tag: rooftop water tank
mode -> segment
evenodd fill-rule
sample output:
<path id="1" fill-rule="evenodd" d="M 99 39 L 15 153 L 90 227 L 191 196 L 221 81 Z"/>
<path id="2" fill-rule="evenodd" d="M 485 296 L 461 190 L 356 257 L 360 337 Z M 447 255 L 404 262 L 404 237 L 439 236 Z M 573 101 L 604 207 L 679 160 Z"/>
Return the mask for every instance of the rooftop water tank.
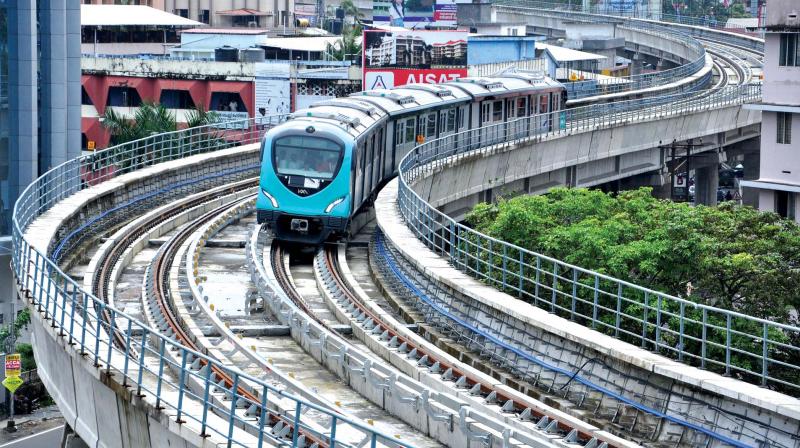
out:
<path id="1" fill-rule="evenodd" d="M 221 62 L 238 62 L 239 58 L 239 50 L 235 48 L 226 45 L 215 49 L 215 60 Z"/>
<path id="2" fill-rule="evenodd" d="M 248 62 L 253 63 L 264 62 L 265 58 L 265 50 L 260 47 L 251 47 L 249 48 L 243 49 L 240 51 L 239 60 L 242 62 Z"/>

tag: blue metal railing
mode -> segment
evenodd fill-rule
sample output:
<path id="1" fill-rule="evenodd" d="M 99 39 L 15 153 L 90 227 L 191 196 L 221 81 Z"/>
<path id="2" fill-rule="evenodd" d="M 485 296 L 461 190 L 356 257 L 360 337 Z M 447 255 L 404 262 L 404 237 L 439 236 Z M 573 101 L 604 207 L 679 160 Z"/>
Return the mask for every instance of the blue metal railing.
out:
<path id="1" fill-rule="evenodd" d="M 670 95 L 668 103 L 655 98 L 577 108 L 567 111 L 563 126 L 550 128 L 550 124 L 560 121 L 555 114 L 547 114 L 467 131 L 424 143 L 406 156 L 400 163 L 399 210 L 409 228 L 432 250 L 450 260 L 454 267 L 523 300 L 621 339 L 700 367 L 739 377 L 744 380 L 794 393 L 800 392 L 800 367 L 789 362 L 800 355 L 800 348 L 791 343 L 800 337 L 800 328 L 700 304 L 565 263 L 475 231 L 440 212 L 419 196 L 412 187 L 416 180 L 445 164 L 457 163 L 457 159 L 487 147 L 517 144 L 524 140 L 535 142 L 545 138 L 636 121 L 649 121 L 712 109 L 735 106 L 756 101 L 760 98 L 760 84 L 714 90 L 704 95 L 690 94 Z"/>
<path id="2" fill-rule="evenodd" d="M 728 33 L 697 26 L 685 26 L 677 23 L 673 25 L 665 23 L 623 16 L 600 15 L 597 10 L 583 11 L 578 3 L 571 5 L 554 2 L 525 0 L 496 0 L 492 2 L 498 8 L 498 12 L 509 11 L 517 16 L 532 15 L 542 17 L 552 17 L 570 21 L 603 22 L 611 22 L 630 30 L 656 35 L 660 38 L 670 40 L 686 47 L 687 51 L 695 55 L 692 61 L 671 69 L 622 77 L 598 80 L 594 94 L 606 94 L 637 90 L 668 85 L 697 74 L 705 65 L 705 48 L 696 38 L 711 39 L 758 52 L 764 52 L 763 40 L 748 35 Z M 587 96 L 587 92 L 582 92 L 580 96 Z"/>
<path id="3" fill-rule="evenodd" d="M 157 407 L 206 436 L 210 436 L 228 446 L 264 446 L 278 443 L 294 447 L 318 443 L 322 446 L 347 446 L 336 434 L 349 433 L 349 441 L 358 433 L 364 443 L 374 447 L 379 443 L 400 447 L 412 446 L 360 422 L 349 419 L 334 411 L 305 401 L 262 380 L 225 365 L 208 356 L 191 350 L 131 316 L 108 305 L 84 289 L 52 260 L 47 250 L 35 247 L 24 232 L 31 224 L 61 200 L 81 190 L 124 174 L 163 162 L 230 147 L 257 142 L 268 128 L 282 120 L 282 115 L 248 120 L 238 126 L 211 125 L 157 135 L 114 147 L 72 160 L 45 173 L 23 192 L 14 207 L 12 268 L 20 291 L 43 318 L 48 320 L 73 348 L 138 396 L 147 397 Z M 214 372 L 223 372 L 233 384 L 220 384 Z M 121 335 L 125 344 L 115 345 L 112 335 Z M 225 400 L 210 398 L 216 392 L 225 392 Z M 288 411 L 281 411 L 273 404 L 280 399 Z M 302 415 L 309 409 L 313 418 L 309 421 Z"/>

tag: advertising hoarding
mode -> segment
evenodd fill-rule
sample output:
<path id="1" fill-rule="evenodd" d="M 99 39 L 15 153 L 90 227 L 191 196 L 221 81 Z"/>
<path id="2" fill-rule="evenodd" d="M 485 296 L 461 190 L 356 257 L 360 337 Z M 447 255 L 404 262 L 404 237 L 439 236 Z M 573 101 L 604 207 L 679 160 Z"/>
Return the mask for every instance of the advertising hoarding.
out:
<path id="1" fill-rule="evenodd" d="M 273 63 L 262 63 L 256 68 L 254 101 L 256 122 L 259 122 L 259 118 L 279 114 L 286 114 L 291 112 L 291 87 L 289 78 L 290 74 L 290 69 L 289 64 Z"/>
<path id="2" fill-rule="evenodd" d="M 470 3 L 470 0 L 373 0 L 373 25 L 386 25 L 416 29 L 423 29 L 427 27 L 434 27 L 439 28 L 456 26 L 457 3 Z"/>
<path id="3" fill-rule="evenodd" d="M 392 32 L 376 30 L 371 30 L 364 33 L 363 56 L 363 86 L 365 90 L 396 87 L 412 83 L 439 83 L 467 76 L 467 33 L 450 31 L 409 31 Z"/>

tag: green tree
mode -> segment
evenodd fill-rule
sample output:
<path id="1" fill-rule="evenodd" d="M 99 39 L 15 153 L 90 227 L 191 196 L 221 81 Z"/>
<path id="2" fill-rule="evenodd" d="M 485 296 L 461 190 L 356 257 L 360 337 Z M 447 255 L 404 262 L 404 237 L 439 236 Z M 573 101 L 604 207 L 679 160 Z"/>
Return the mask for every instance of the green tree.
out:
<path id="1" fill-rule="evenodd" d="M 216 148 L 217 144 L 222 143 L 221 136 L 206 131 L 203 135 L 194 135 L 190 133 L 161 135 L 178 130 L 178 124 L 175 114 L 163 105 L 144 101 L 135 111 L 132 117 L 128 118 L 116 112 L 111 108 L 106 108 L 101 124 L 111 132 L 111 142 L 113 146 L 134 142 L 127 146 L 118 148 L 118 156 L 114 158 L 114 164 L 124 171 L 145 163 L 163 161 L 180 154 L 181 150 L 185 150 L 188 143 L 200 151 Z M 186 118 L 188 128 L 198 127 L 216 122 L 218 117 L 215 112 L 208 112 L 200 107 L 189 111 Z"/>
<path id="2" fill-rule="evenodd" d="M 697 302 L 767 319 L 796 325 L 800 302 L 800 226 L 776 215 L 728 203 L 715 207 L 696 206 L 655 199 L 647 188 L 610 195 L 595 190 L 558 188 L 543 196 L 522 196 L 492 204 L 479 204 L 468 214 L 467 223 L 478 231 L 533 251 L 651 289 Z M 576 289 L 577 296 L 585 301 L 578 305 L 579 315 L 592 316 L 594 278 L 563 266 L 554 280 L 552 265 L 540 271 L 528 265 L 524 277 L 528 279 L 527 296 L 544 306 L 550 306 L 550 297 L 536 297 L 534 277 L 545 285 L 557 284 L 563 294 L 556 294 L 557 305 L 570 310 L 572 290 L 571 282 L 558 280 L 574 278 L 585 287 Z M 623 304 L 621 326 L 633 343 L 641 342 L 632 336 L 642 333 L 641 321 L 623 316 L 642 316 L 645 294 L 640 290 L 602 281 L 599 289 L 609 292 L 597 298 L 602 308 L 597 318 L 615 328 L 618 291 L 629 300 Z M 735 331 L 732 343 L 738 351 L 731 357 L 735 365 L 754 370 L 759 370 L 761 326 L 745 319 L 735 319 L 731 324 Z M 472 256 L 484 261 L 485 271 L 480 273 L 493 284 L 502 284 L 499 256 L 489 257 L 476 240 Z M 691 323 L 685 324 L 685 348 L 699 354 L 703 325 Z M 794 366 L 800 364 L 800 355 L 795 352 L 789 353 L 776 347 L 771 357 Z M 799 335 L 770 334 L 770 341 L 790 344 Z M 725 332 L 711 328 L 708 340 L 725 345 Z M 688 318 L 702 323 L 702 311 L 691 307 L 682 310 Z M 662 310 L 677 316 L 681 311 L 678 302 L 664 302 Z M 674 347 L 679 342 L 673 333 L 663 332 L 662 341 Z M 710 357 L 724 361 L 724 351 L 716 347 L 708 348 Z M 770 367 L 771 372 L 794 376 L 794 370 L 775 365 Z M 708 323 L 724 329 L 727 322 L 715 314 Z M 669 317 L 664 324 L 675 331 L 679 326 L 679 318 Z M 799 384 L 800 378 L 783 377 Z M 568 311 L 561 316 L 572 317 Z M 483 269 L 478 262 L 475 269 Z"/>
<path id="3" fill-rule="evenodd" d="M 1 328 L 0 329 L 0 346 L 3 350 L 12 351 L 16 348 L 16 344 L 12 347 L 9 342 L 14 341 L 18 338 L 22 329 L 26 328 L 29 323 L 30 325 L 31 319 L 30 311 L 27 307 L 18 312 L 13 322 Z"/>
<path id="4" fill-rule="evenodd" d="M 344 33 L 341 39 L 332 44 L 327 44 L 327 50 L 326 52 L 332 60 L 341 61 L 359 59 L 362 51 L 362 45 L 357 40 L 358 36 L 353 33 Z"/>

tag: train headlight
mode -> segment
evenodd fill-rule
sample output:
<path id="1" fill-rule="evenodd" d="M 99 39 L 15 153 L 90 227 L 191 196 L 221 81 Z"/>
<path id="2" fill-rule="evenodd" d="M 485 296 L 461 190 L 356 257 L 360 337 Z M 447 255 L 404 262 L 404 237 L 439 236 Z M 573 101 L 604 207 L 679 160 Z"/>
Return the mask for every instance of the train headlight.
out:
<path id="1" fill-rule="evenodd" d="M 341 203 L 345 200 L 345 197 L 341 197 L 331 202 L 325 209 L 325 213 L 330 213 L 333 209 L 335 207 Z"/>
<path id="2" fill-rule="evenodd" d="M 266 198 L 270 201 L 273 208 L 278 208 L 278 203 L 276 199 L 268 192 L 263 188 L 261 188 L 262 193 L 266 196 Z"/>

